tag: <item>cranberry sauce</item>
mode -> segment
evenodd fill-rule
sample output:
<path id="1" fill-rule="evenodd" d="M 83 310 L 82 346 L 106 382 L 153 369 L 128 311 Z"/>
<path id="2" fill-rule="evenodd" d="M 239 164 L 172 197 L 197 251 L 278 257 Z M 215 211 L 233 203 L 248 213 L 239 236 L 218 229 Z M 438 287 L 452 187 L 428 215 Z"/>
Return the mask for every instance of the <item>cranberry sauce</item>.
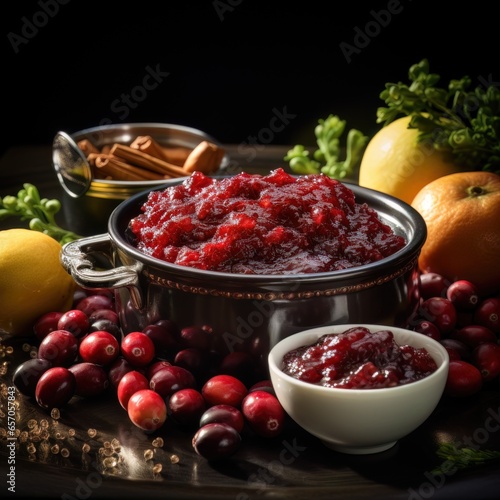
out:
<path id="1" fill-rule="evenodd" d="M 137 248 L 146 254 L 171 263 L 206 270 L 244 274 L 292 274 L 326 272 L 348 268 L 374 262 L 393 254 L 406 244 L 405 240 L 379 219 L 377 212 L 365 203 L 356 203 L 354 193 L 346 185 L 323 174 L 292 176 L 280 168 L 267 175 L 241 173 L 231 177 L 216 179 L 196 171 L 181 184 L 151 192 L 142 207 L 142 213 L 130 221 L 129 227 L 137 240 Z"/>
<path id="2" fill-rule="evenodd" d="M 382 330 L 371 333 L 366 327 L 353 327 L 339 334 L 324 334 L 312 345 L 300 347 L 289 352 L 283 358 L 283 372 L 299 380 L 327 387 L 355 389 L 371 389 L 392 387 L 402 385 L 422 379 L 437 370 L 437 364 L 425 348 L 417 348 L 407 345 L 398 345 L 394 339 L 393 333 L 388 330 Z"/>

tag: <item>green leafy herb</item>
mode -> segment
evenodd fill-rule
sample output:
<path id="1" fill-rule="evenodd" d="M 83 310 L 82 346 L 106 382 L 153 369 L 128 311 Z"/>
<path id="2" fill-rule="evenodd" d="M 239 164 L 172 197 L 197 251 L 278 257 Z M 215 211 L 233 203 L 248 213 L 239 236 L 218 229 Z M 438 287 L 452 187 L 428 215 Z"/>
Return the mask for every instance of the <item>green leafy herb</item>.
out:
<path id="1" fill-rule="evenodd" d="M 500 461 L 500 451 L 490 450 L 481 450 L 468 447 L 459 448 L 455 444 L 449 443 L 445 443 L 440 445 L 437 451 L 437 455 L 447 463 L 446 467 L 438 467 L 431 472 L 436 475 L 449 472 L 451 463 L 458 471 L 472 466 L 477 466 L 496 461 Z"/>
<path id="2" fill-rule="evenodd" d="M 315 174 L 322 173 L 337 179 L 343 179 L 353 174 L 360 161 L 365 147 L 369 138 L 356 129 L 349 130 L 346 143 L 346 155 L 344 161 L 339 158 L 341 153 L 340 138 L 345 131 L 346 121 L 334 115 L 330 115 L 325 119 L 319 119 L 314 131 L 318 148 L 310 158 L 310 152 L 302 145 L 295 145 L 284 158 L 289 164 L 291 170 L 298 174 Z"/>
<path id="3" fill-rule="evenodd" d="M 489 84 L 486 80 L 475 88 L 471 88 L 471 77 L 465 76 L 458 80 L 451 80 L 446 87 L 439 86 L 440 78 L 438 74 L 430 73 L 427 58 L 416 64 L 412 65 L 409 71 L 410 84 L 400 83 L 387 83 L 380 96 L 388 106 L 377 108 L 377 122 L 386 125 L 402 115 L 411 117 L 409 128 L 419 129 L 419 140 L 433 145 L 437 150 L 450 155 L 453 162 L 471 170 L 484 170 L 500 173 L 500 90 L 493 84 Z"/>
<path id="4" fill-rule="evenodd" d="M 60 201 L 53 199 L 41 198 L 38 190 L 33 184 L 25 183 L 22 189 L 18 192 L 17 197 L 8 195 L 0 199 L 0 220 L 4 219 L 11 216 L 17 216 L 23 221 L 28 220 L 30 229 L 42 232 L 52 237 L 62 244 L 81 238 L 81 236 L 60 227 L 55 220 L 55 215 L 60 211 L 61 207 Z"/>

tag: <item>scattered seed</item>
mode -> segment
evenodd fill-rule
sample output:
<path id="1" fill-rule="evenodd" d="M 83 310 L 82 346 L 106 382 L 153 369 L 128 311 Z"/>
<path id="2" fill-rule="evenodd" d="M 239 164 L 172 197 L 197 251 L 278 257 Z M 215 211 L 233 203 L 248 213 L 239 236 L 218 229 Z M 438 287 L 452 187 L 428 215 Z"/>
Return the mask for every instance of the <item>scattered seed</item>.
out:
<path id="1" fill-rule="evenodd" d="M 117 457 L 108 457 L 104 459 L 103 462 L 104 467 L 108 468 L 112 468 L 117 466 L 118 462 L 116 458 Z"/>
<path id="2" fill-rule="evenodd" d="M 159 448 L 163 447 L 164 443 L 164 442 L 163 438 L 159 437 L 157 437 L 152 441 L 152 445 L 155 447 Z"/>

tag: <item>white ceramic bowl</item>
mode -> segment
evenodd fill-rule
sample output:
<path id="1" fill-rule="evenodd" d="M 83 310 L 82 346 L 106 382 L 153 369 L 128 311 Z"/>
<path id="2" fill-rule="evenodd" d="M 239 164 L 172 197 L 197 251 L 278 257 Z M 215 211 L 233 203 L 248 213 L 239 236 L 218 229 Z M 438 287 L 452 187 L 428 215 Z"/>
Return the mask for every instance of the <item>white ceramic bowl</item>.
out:
<path id="1" fill-rule="evenodd" d="M 277 397 L 288 414 L 295 422 L 311 434 L 317 437 L 328 447 L 341 452 L 352 454 L 366 454 L 384 451 L 395 445 L 397 441 L 412 432 L 429 417 L 437 405 L 443 393 L 448 373 L 449 359 L 447 352 L 440 343 L 422 334 L 404 329 L 390 326 L 363 324 L 345 324 L 317 328 L 300 332 L 283 339 L 272 348 L 268 357 L 270 375 Z M 332 333 L 341 333 L 354 326 L 365 326 L 372 332 L 388 328 L 393 332 L 395 341 L 400 345 L 408 344 L 418 348 L 425 347 L 439 366 L 436 372 L 420 380 L 396 387 L 375 389 L 351 389 L 329 388 L 298 380 L 284 373 L 281 369 L 283 356 L 291 350 L 314 343 L 321 335 Z"/>

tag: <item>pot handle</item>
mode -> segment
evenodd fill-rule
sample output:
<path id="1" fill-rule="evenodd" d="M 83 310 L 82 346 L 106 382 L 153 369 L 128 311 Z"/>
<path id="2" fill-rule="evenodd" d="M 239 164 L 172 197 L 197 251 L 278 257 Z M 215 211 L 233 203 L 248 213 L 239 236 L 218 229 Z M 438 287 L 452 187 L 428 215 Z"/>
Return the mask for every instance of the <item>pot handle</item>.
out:
<path id="1" fill-rule="evenodd" d="M 83 238 L 64 244 L 61 251 L 60 260 L 63 266 L 79 286 L 89 289 L 112 289 L 125 287 L 129 289 L 134 306 L 138 309 L 142 308 L 142 299 L 139 287 L 139 275 L 142 265 L 138 262 L 133 266 L 125 266 L 105 268 L 99 266 L 112 266 L 112 249 L 111 240 L 108 234 L 99 235 Z"/>

